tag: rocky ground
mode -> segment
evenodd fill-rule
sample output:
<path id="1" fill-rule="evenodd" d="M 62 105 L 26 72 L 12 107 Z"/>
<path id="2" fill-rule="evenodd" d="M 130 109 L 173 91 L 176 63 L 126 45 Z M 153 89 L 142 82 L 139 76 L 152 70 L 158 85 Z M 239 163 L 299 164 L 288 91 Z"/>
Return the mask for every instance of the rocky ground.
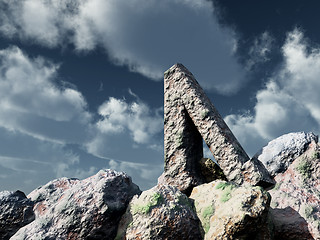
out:
<path id="1" fill-rule="evenodd" d="M 320 239 L 320 170 L 320 147 L 314 134 L 301 132 L 287 134 L 272 141 L 260 151 L 255 157 L 262 160 L 267 169 L 272 169 L 276 185 L 270 189 L 266 189 L 248 184 L 240 185 L 226 181 L 225 177 L 215 170 L 216 177 L 220 178 L 193 188 L 189 197 L 174 186 L 160 184 L 142 193 L 127 174 L 110 170 L 102 170 L 92 177 L 83 180 L 63 178 L 54 180 L 43 186 L 36 189 L 26 197 L 21 191 L 11 192 L 5 191 L 0 193 L 0 239 L 69 239 L 213 239 Z"/>

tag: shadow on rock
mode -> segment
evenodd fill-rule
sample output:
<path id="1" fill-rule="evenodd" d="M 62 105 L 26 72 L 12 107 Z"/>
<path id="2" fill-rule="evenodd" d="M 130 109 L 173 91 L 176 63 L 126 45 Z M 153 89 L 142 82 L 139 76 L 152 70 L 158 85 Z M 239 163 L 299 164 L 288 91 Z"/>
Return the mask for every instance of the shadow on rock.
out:
<path id="1" fill-rule="evenodd" d="M 283 209 L 275 208 L 270 208 L 270 213 L 273 219 L 275 231 L 274 240 L 281 240 L 285 239 L 290 240 L 297 240 L 295 239 L 304 240 L 315 240 L 310 233 L 308 228 L 308 224 L 306 220 L 296 211 L 292 207 L 287 207 Z"/>

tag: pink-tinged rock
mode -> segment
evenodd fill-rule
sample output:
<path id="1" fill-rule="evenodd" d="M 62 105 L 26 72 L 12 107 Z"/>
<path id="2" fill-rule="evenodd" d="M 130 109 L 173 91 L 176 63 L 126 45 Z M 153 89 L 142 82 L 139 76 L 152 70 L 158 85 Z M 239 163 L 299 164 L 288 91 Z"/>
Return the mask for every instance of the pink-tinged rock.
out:
<path id="1" fill-rule="evenodd" d="M 266 187 L 273 185 L 273 181 L 263 165 L 256 159 L 249 160 L 249 158 L 218 112 L 213 105 L 191 73 L 181 64 L 176 64 L 164 73 L 164 138 L 165 160 L 165 167 L 163 175 L 159 179 L 159 183 L 172 185 L 177 187 L 184 193 L 189 194 L 194 186 L 204 183 L 205 181 L 197 164 L 203 156 L 202 139 L 204 139 L 224 173 L 228 180 L 240 184 L 247 182 L 253 185 L 258 185 Z"/>
<path id="2" fill-rule="evenodd" d="M 174 186 L 162 185 L 158 185 L 144 192 L 139 196 L 135 196 L 131 201 L 125 214 L 120 223 L 116 240 L 176 240 L 180 239 L 191 240 L 198 240 L 202 239 L 200 226 L 200 222 L 197 216 L 192 202 L 186 195 L 182 193 Z"/>
<path id="3" fill-rule="evenodd" d="M 33 221 L 35 217 L 33 211 L 33 202 L 28 199 L 23 192 L 19 191 L 14 192 L 8 191 L 2 191 L 0 194 L 0 240 L 7 240 L 13 235 L 22 227 L 28 224 Z"/>
<path id="4" fill-rule="evenodd" d="M 115 237 L 119 220 L 126 209 L 127 205 L 133 196 L 141 192 L 137 186 L 133 184 L 130 177 L 124 173 L 111 170 L 101 170 L 95 175 L 83 180 L 63 178 L 52 181 L 30 193 L 28 197 L 35 202 L 34 210 L 36 218 L 32 223 L 22 228 L 11 238 L 12 240 L 21 239 L 62 239 L 66 240 L 77 239 L 112 239 Z"/>
<path id="5" fill-rule="evenodd" d="M 270 213 L 274 220 L 275 230 L 275 239 L 320 239 L 320 156 L 320 147 L 317 143 L 313 141 L 302 155 L 294 159 L 285 172 L 277 174 L 275 177 L 277 183 L 273 189 L 269 191 L 272 197 Z"/>

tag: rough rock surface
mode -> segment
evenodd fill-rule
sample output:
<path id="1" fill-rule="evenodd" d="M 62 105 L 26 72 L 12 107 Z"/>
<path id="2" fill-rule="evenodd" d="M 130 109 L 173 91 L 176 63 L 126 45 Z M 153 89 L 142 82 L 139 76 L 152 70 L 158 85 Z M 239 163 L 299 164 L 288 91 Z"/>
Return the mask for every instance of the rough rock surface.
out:
<path id="1" fill-rule="evenodd" d="M 9 239 L 16 232 L 22 227 L 33 221 L 35 217 L 33 211 L 33 202 L 28 199 L 23 192 L 19 191 L 14 192 L 6 191 L 2 191 L 0 194 L 0 239 L 3 240 Z"/>
<path id="2" fill-rule="evenodd" d="M 264 232 L 267 225 L 267 220 L 270 201 L 270 195 L 260 187 L 253 187 L 246 184 L 240 187 L 234 184 L 219 180 L 217 180 L 210 183 L 201 185 L 194 188 L 190 196 L 191 199 L 194 199 L 194 202 L 198 217 L 199 217 L 205 234 L 204 239 L 208 240 L 219 239 L 270 239 L 271 235 L 260 238 L 259 237 L 260 232 Z"/>
<path id="3" fill-rule="evenodd" d="M 101 170 L 95 175 L 86 179 L 82 180 L 62 178 L 52 181 L 45 185 L 31 192 L 28 196 L 35 204 L 34 209 L 36 218 L 33 222 L 22 228 L 11 238 L 12 240 L 19 239 L 64 239 L 68 240 L 75 239 L 112 239 L 116 236 L 117 226 L 122 214 L 125 212 L 127 205 L 133 196 L 141 192 L 137 186 L 133 184 L 130 177 L 124 173 L 111 170 Z"/>
<path id="4" fill-rule="evenodd" d="M 249 160 L 249 158 L 220 115 L 193 76 L 182 64 L 176 64 L 164 73 L 164 137 L 165 159 L 165 169 L 163 174 L 159 179 L 159 183 L 166 183 L 177 187 L 182 191 L 188 193 L 193 187 L 205 182 L 198 168 L 197 163 L 203 156 L 202 137 L 213 154 L 228 180 L 240 184 L 247 182 L 253 185 L 257 185 L 270 186 L 274 183 L 266 169 L 257 159 Z"/>
<path id="5" fill-rule="evenodd" d="M 297 132 L 295 133 L 291 133 L 283 135 L 271 141 L 257 153 L 254 157 L 258 158 L 265 166 L 272 176 L 275 176 L 276 174 L 285 172 L 288 167 L 296 157 L 300 156 L 308 147 L 311 142 L 318 142 L 318 138 L 315 134 L 311 132 L 307 133 L 303 132 Z"/>
<path id="6" fill-rule="evenodd" d="M 219 179 L 227 181 L 227 180 L 223 172 L 219 166 L 213 161 L 209 158 L 201 158 L 199 162 L 200 168 L 200 170 L 206 182 L 208 183 L 214 180 Z"/>
<path id="7" fill-rule="evenodd" d="M 202 239 L 199 220 L 194 209 L 192 202 L 174 186 L 163 185 L 159 185 L 141 193 L 139 197 L 135 196 L 130 203 L 128 208 L 120 223 L 116 240 L 124 239 L 128 240 L 132 239 L 147 240 L 160 240 L 164 239 L 169 240 L 183 239 L 198 240 Z"/>
<path id="8" fill-rule="evenodd" d="M 284 173 L 277 174 L 275 178 L 277 183 L 273 189 L 269 191 L 272 197 L 270 213 L 274 219 L 275 229 L 275 239 L 320 239 L 320 156 L 320 146 L 314 142 L 312 142 L 307 150 L 301 155 L 295 159 Z"/>

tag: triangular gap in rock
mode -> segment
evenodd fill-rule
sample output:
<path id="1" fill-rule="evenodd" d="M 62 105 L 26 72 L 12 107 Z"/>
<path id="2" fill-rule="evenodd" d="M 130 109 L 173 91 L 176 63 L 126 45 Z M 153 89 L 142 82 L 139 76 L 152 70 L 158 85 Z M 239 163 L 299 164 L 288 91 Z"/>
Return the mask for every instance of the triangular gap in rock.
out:
<path id="1" fill-rule="evenodd" d="M 203 157 L 205 158 L 209 158 L 214 162 L 219 165 L 215 158 L 214 157 L 212 153 L 207 145 L 203 139 Z"/>
<path id="2" fill-rule="evenodd" d="M 217 179 L 227 180 L 222 170 L 211 152 L 205 142 L 190 116 L 187 110 L 185 108 L 184 112 L 185 122 L 184 134 L 183 145 L 187 154 L 188 161 L 186 163 L 187 168 L 195 175 L 200 175 L 202 181 L 207 183 Z"/>
<path id="3" fill-rule="evenodd" d="M 214 180 L 219 179 L 227 181 L 227 179 L 219 165 L 214 157 L 212 153 L 207 145 L 203 139 L 203 157 L 200 161 L 200 166 L 201 172 L 204 178 L 204 181 L 208 183 Z"/>

